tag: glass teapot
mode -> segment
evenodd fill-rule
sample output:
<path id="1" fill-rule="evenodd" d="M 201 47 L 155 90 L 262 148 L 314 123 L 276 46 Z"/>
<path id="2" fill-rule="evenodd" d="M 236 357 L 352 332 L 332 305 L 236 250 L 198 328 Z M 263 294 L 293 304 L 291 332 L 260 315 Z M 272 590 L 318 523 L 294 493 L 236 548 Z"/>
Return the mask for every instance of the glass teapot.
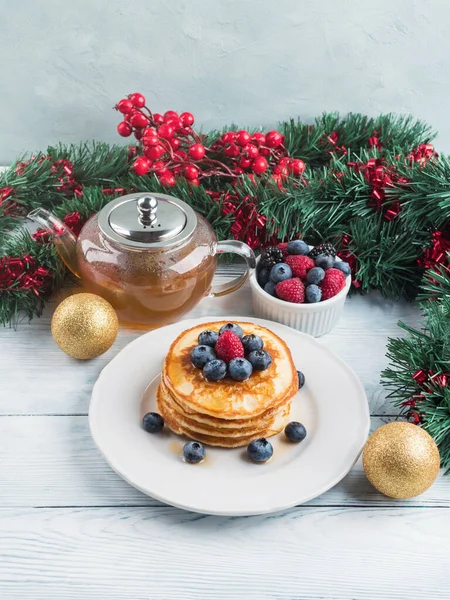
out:
<path id="1" fill-rule="evenodd" d="M 58 252 L 69 269 L 80 278 L 87 290 L 103 297 L 113 305 L 121 322 L 136 327 L 149 328 L 161 326 L 174 321 L 190 310 L 205 296 L 222 296 L 239 288 L 246 280 L 251 269 L 255 268 L 255 257 L 251 247 L 237 240 L 218 242 L 210 224 L 183 201 L 165 194 L 150 194 L 134 193 L 113 200 L 85 223 L 77 239 L 64 223 L 43 208 L 35 209 L 28 216 L 52 235 Z M 218 254 L 226 252 L 236 253 L 245 259 L 247 267 L 245 273 L 228 283 L 212 286 Z"/>

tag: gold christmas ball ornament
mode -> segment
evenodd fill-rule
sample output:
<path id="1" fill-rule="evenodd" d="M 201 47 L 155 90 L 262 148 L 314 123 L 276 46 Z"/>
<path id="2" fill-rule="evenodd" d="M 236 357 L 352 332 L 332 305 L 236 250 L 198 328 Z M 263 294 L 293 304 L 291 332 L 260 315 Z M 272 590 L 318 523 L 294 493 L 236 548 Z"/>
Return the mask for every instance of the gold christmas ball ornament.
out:
<path id="1" fill-rule="evenodd" d="M 67 298 L 60 303 L 53 316 L 51 324 L 52 335 L 58 347 L 71 357 L 78 359 L 92 359 L 104 353 L 111 347 L 115 340 L 118 332 L 118 319 L 115 311 L 109 303 L 99 296 L 88 293 L 80 293 Z"/>
<path id="2" fill-rule="evenodd" d="M 438 474 L 440 465 L 440 457 L 438 449 L 432 437 L 423 429 L 409 422 L 392 422 L 378 428 L 369 438 L 364 448 L 362 458 L 365 474 L 374 487 L 380 492 L 389 497 L 406 499 L 419 495 L 428 489 L 435 480 Z"/>

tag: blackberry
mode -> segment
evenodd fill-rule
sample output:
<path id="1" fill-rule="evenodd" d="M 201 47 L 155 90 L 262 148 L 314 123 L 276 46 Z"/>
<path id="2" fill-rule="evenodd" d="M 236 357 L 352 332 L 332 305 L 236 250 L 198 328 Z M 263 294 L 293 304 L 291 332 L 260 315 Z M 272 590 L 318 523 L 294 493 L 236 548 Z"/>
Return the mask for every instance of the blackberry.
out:
<path id="1" fill-rule="evenodd" d="M 313 248 L 307 255 L 314 259 L 318 256 L 322 254 L 326 256 L 331 256 L 334 258 L 336 255 L 336 251 L 334 247 L 331 243 L 321 243 Z"/>
<path id="2" fill-rule="evenodd" d="M 259 265 L 262 268 L 266 267 L 270 269 L 276 264 L 283 262 L 283 254 L 282 250 L 274 246 L 270 246 L 265 249 L 262 253 L 260 258 Z"/>

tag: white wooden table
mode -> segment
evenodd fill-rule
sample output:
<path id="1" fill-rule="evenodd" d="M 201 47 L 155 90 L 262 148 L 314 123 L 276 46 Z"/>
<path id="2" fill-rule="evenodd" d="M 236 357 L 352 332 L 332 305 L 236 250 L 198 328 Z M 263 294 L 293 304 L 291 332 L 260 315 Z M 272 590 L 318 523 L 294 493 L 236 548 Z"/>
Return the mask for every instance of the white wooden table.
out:
<path id="1" fill-rule="evenodd" d="M 27 599 L 38 600 L 232 600 L 389 599 L 450 599 L 448 579 L 450 560 L 450 478 L 440 477 L 430 490 L 415 500 L 397 501 L 379 495 L 367 481 L 359 462 L 339 485 L 310 503 L 273 516 L 242 518 L 224 518 L 198 515 L 165 506 L 128 486 L 108 467 L 91 441 L 87 416 L 90 394 L 97 376 L 110 359 L 140 333 L 122 328 L 112 350 L 94 361 L 75 362 L 57 348 L 50 334 L 50 318 L 60 297 L 50 304 L 43 317 L 21 325 L 18 331 L 0 329 L 0 599 L 5 600 Z M 396 416 L 379 383 L 380 370 L 386 365 L 385 348 L 388 335 L 401 335 L 396 323 L 399 318 L 414 325 L 420 316 L 413 304 L 388 302 L 376 294 L 348 299 L 339 327 L 320 340 L 345 359 L 363 381 L 370 402 L 373 429 Z M 223 299 L 205 299 L 188 317 L 227 314 L 252 316 L 249 285 Z"/>

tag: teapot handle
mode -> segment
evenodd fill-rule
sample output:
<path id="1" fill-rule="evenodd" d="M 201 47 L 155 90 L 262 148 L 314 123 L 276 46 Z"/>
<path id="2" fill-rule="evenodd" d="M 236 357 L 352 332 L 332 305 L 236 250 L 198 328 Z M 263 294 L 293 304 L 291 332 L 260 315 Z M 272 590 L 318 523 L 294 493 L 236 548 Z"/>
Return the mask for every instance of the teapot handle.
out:
<path id="1" fill-rule="evenodd" d="M 256 259 L 253 250 L 246 244 L 242 242 L 234 240 L 228 240 L 219 242 L 218 241 L 216 254 L 229 253 L 234 253 L 244 258 L 246 262 L 246 271 L 241 275 L 226 283 L 215 285 L 212 286 L 208 296 L 212 297 L 218 297 L 223 296 L 240 288 L 248 278 L 251 270 L 255 268 L 256 264 Z"/>

